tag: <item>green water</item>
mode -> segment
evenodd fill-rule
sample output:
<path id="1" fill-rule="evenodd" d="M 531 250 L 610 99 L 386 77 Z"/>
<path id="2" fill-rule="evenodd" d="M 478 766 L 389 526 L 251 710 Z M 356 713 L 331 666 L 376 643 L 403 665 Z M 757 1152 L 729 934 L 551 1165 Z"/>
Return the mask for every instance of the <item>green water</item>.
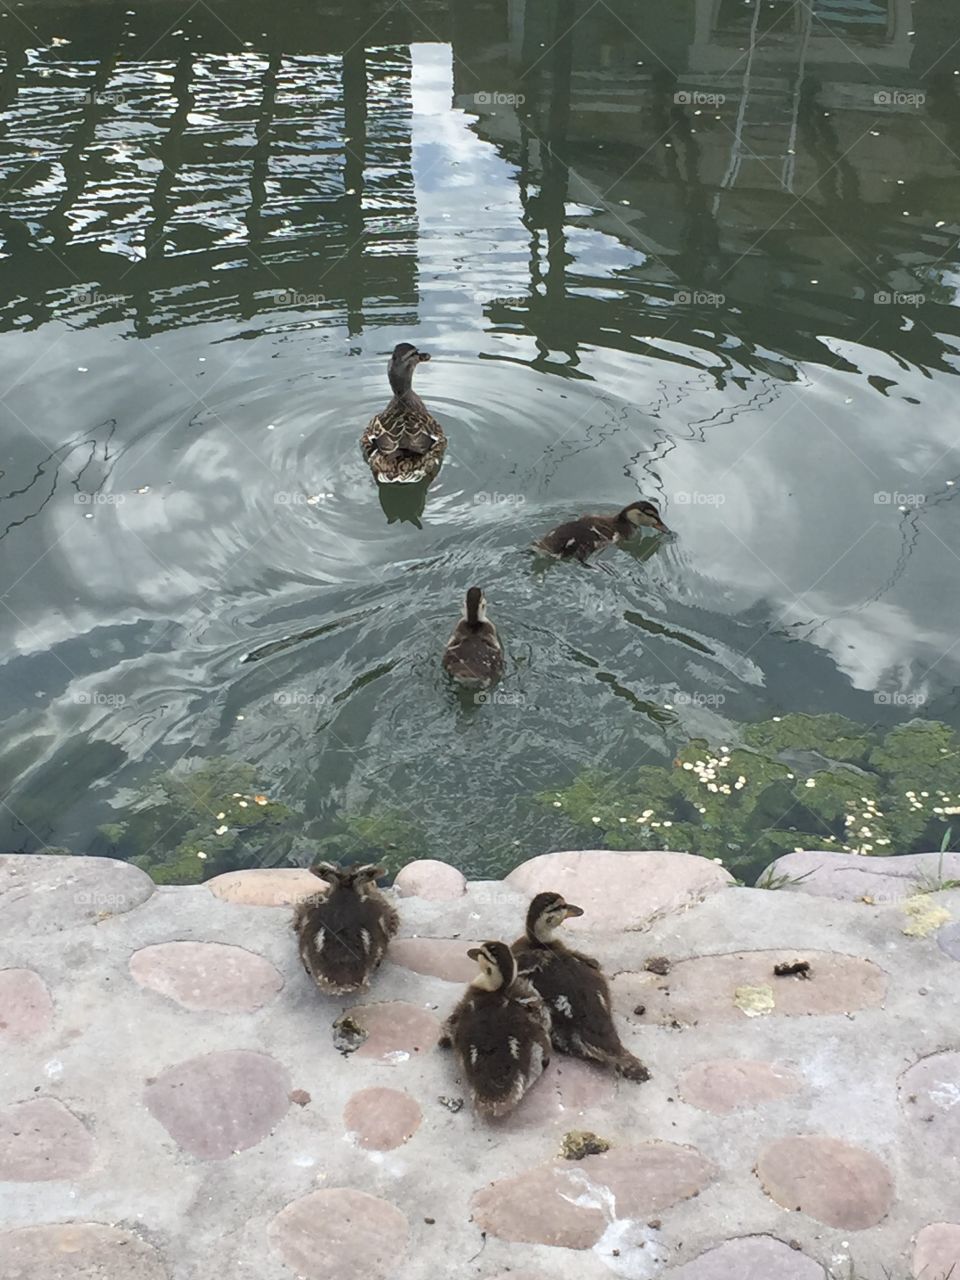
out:
<path id="1" fill-rule="evenodd" d="M 670 763 L 691 737 L 736 743 L 740 726 L 795 712 L 840 712 L 879 734 L 917 717 L 960 727 L 958 432 L 960 133 L 960 22 L 954 0 L 606 0 L 447 0 L 257 5 L 110 4 L 16 4 L 1 14 L 0 258 L 3 383 L 0 405 L 1 848 L 167 856 L 189 826 L 197 877 L 240 861 L 306 860 L 320 840 L 446 859 L 475 874 L 500 872 L 526 856 L 591 840 L 581 821 L 534 798 L 588 775 L 614 779 Z M 386 354 L 401 340 L 432 352 L 416 383 L 451 443 L 421 514 L 413 494 L 383 505 L 357 450 L 361 427 L 387 401 Z M 122 827 L 159 777 L 226 760 L 249 766 L 238 786 L 268 797 L 286 834 L 202 860 L 194 852 L 220 824 L 217 789 L 187 789 L 192 823 L 153 824 L 147 844 Z M 611 511 L 640 496 L 658 500 L 674 540 L 642 535 L 594 569 L 532 562 L 531 539 L 581 510 Z M 478 705 L 448 688 L 438 660 L 466 587 L 482 584 L 509 658 L 497 697 Z"/>

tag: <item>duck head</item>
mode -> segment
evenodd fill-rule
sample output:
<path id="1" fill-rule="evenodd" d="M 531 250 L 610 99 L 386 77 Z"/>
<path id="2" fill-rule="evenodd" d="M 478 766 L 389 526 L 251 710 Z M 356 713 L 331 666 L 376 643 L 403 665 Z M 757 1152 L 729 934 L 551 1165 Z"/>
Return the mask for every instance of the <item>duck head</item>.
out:
<path id="1" fill-rule="evenodd" d="M 488 941 L 478 948 L 472 949 L 467 952 L 468 957 L 478 963 L 480 971 L 470 984 L 478 989 L 493 992 L 510 985 L 517 976 L 516 960 L 507 944 L 496 941 Z"/>
<path id="2" fill-rule="evenodd" d="M 635 527 L 652 527 L 663 533 L 670 533 L 669 528 L 663 523 L 658 508 L 652 501 L 641 500 L 624 507 L 617 518 L 625 520 Z"/>
<path id="3" fill-rule="evenodd" d="M 322 862 L 309 868 L 312 875 L 325 880 L 330 884 L 332 893 L 338 889 L 355 892 L 361 897 L 366 897 L 375 881 L 386 874 L 386 869 L 373 863 L 356 866 L 342 867 L 329 862 Z"/>
<path id="4" fill-rule="evenodd" d="M 486 620 L 486 600 L 481 588 L 474 586 L 468 590 L 465 601 L 463 617 L 471 626 L 476 626 Z"/>
<path id="5" fill-rule="evenodd" d="M 582 916 L 585 912 L 580 907 L 567 903 L 561 894 L 554 892 L 545 892 L 537 895 L 531 903 L 527 913 L 526 932 L 530 939 L 545 943 L 549 942 L 558 928 L 569 918 Z"/>
<path id="6" fill-rule="evenodd" d="M 401 396 L 410 390 L 414 371 L 419 363 L 427 361 L 431 358 L 428 353 L 420 351 L 410 343 L 400 343 L 394 348 L 388 368 L 388 378 L 392 389 L 396 395 Z"/>

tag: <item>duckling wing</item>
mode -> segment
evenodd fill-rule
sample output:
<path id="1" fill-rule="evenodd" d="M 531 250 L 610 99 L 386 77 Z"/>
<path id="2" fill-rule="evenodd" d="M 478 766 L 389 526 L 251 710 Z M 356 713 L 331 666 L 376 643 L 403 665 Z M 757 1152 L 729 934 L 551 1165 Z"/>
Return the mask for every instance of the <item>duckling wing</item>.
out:
<path id="1" fill-rule="evenodd" d="M 350 895 L 341 900 L 338 894 L 335 900 L 321 903 L 298 916 L 295 922 L 299 937 L 300 956 L 305 968 L 318 984 L 332 990 L 350 991 L 364 985 L 382 961 L 391 935 L 395 930 L 395 914 L 388 904 Z"/>
<path id="2" fill-rule="evenodd" d="M 442 660 L 444 668 L 452 678 L 465 685 L 484 687 L 494 682 L 502 673 L 504 663 L 502 649 L 494 632 L 492 636 L 483 631 L 457 630 L 446 647 Z"/>
<path id="3" fill-rule="evenodd" d="M 539 1077 L 549 1056 L 549 1038 L 537 1013 L 521 1000 L 498 997 L 491 1000 L 481 1000 L 459 1014 L 455 1027 L 456 1045 L 463 1069 L 479 1105 L 499 1114 L 517 1104 L 530 1085 Z"/>
<path id="4" fill-rule="evenodd" d="M 542 948 L 522 951 L 518 958 L 518 966 L 540 994 L 551 1016 L 553 1042 L 561 1049 L 574 1047 L 577 1040 L 605 1054 L 616 1054 L 623 1048 L 612 1018 L 609 988 L 605 977 L 598 967 L 576 953 Z"/>
<path id="5" fill-rule="evenodd" d="M 613 532 L 602 518 L 586 516 L 559 526 L 545 535 L 534 545 L 540 550 L 563 559 L 576 559 L 584 561 L 593 553 L 606 545 L 612 540 Z"/>

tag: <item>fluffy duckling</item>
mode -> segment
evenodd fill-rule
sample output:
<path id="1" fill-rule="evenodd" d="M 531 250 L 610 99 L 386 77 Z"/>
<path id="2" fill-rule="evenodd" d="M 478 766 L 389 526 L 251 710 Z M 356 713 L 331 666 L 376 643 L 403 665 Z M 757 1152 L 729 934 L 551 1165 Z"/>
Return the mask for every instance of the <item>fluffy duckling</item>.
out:
<path id="1" fill-rule="evenodd" d="M 447 443 L 443 429 L 427 409 L 423 401 L 412 389 L 413 373 L 419 363 L 430 360 L 430 356 L 407 342 L 395 346 L 388 368 L 388 377 L 393 395 L 387 407 L 370 421 L 360 439 L 361 451 L 378 483 L 415 483 L 432 480 L 439 470 Z"/>
<path id="2" fill-rule="evenodd" d="M 592 555 L 633 535 L 639 527 L 652 527 L 664 533 L 671 532 L 662 521 L 657 505 L 649 501 L 643 500 L 629 504 L 614 516 L 585 514 L 552 530 L 533 545 L 537 551 L 562 559 L 576 559 L 583 563 Z"/>
<path id="3" fill-rule="evenodd" d="M 489 1117 L 500 1117 L 513 1110 L 542 1073 L 550 1058 L 550 1016 L 530 982 L 518 976 L 516 961 L 508 945 L 492 940 L 466 954 L 477 961 L 480 970 L 445 1024 L 440 1044 L 445 1047 L 453 1046 L 478 1111 Z"/>
<path id="4" fill-rule="evenodd" d="M 522 977 L 528 978 L 544 1000 L 552 1020 L 552 1043 L 557 1050 L 611 1067 L 618 1075 L 639 1082 L 649 1079 L 648 1069 L 622 1045 L 613 1021 L 608 983 L 595 959 L 566 947 L 554 934 L 567 918 L 584 915 L 582 909 L 567 903 L 559 893 L 546 892 L 537 895 L 531 903 L 527 914 L 525 935 L 514 943 L 512 948 Z"/>
<path id="5" fill-rule="evenodd" d="M 501 677 L 504 664 L 503 650 L 495 627 L 486 617 L 486 601 L 481 588 L 472 586 L 467 593 L 462 617 L 448 640 L 442 659 L 443 668 L 459 684 L 474 688 L 487 688 Z"/>
<path id="6" fill-rule="evenodd" d="M 385 874 L 384 869 L 372 864 L 342 868 L 328 862 L 322 862 L 310 868 L 312 874 L 328 882 L 331 888 L 326 896 L 315 895 L 296 905 L 292 926 L 298 935 L 300 957 L 306 971 L 322 992 L 334 995 L 351 994 L 366 987 L 385 955 L 390 938 L 398 931 L 398 914 L 375 885 L 376 879 Z"/>

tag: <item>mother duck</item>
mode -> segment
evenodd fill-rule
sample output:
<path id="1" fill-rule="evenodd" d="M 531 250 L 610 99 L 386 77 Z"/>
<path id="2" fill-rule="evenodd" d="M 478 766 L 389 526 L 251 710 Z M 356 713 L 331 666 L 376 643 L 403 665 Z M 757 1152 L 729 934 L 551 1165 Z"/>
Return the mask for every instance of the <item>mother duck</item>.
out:
<path id="1" fill-rule="evenodd" d="M 413 373 L 419 363 L 430 360 L 430 355 L 407 343 L 400 343 L 394 348 L 388 368 L 388 379 L 394 395 L 384 410 L 372 418 L 360 439 L 361 451 L 378 483 L 415 483 L 432 480 L 439 470 L 447 443 L 444 431 L 412 388 Z"/>

